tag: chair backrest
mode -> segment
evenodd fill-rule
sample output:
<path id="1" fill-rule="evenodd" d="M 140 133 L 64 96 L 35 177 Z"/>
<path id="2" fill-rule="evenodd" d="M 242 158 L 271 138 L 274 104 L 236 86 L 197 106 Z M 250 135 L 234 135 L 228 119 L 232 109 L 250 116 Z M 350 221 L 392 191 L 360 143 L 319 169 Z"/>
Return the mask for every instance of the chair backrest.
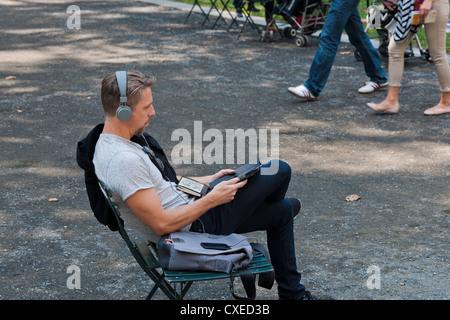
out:
<path id="1" fill-rule="evenodd" d="M 125 228 L 124 223 L 120 216 L 121 216 L 120 212 L 117 205 L 112 199 L 112 192 L 110 188 L 102 181 L 98 180 L 101 188 L 105 196 L 108 203 L 111 208 L 118 223 L 119 229 L 118 231 L 136 260 L 142 268 L 147 274 L 152 273 L 151 269 L 157 268 L 160 266 L 158 261 L 150 250 L 148 246 L 148 242 L 144 240 L 138 240 L 134 242 L 131 240 Z"/>

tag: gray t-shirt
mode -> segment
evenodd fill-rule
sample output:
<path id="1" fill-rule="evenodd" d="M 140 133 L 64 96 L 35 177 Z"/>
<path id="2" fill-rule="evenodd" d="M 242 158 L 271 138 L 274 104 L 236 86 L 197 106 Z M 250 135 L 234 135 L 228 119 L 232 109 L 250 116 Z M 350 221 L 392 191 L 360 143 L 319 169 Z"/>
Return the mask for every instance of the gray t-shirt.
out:
<path id="1" fill-rule="evenodd" d="M 152 241 L 156 242 L 159 238 L 150 228 L 142 223 L 132 212 L 125 203 L 125 200 L 139 190 L 154 188 L 159 198 L 164 209 L 172 209 L 193 202 L 194 198 L 176 189 L 176 184 L 165 180 L 159 170 L 153 163 L 140 145 L 131 141 L 115 135 L 109 134 L 101 134 L 97 142 L 93 160 L 97 177 L 108 185 L 112 191 L 114 201 L 118 206 L 126 225 L 137 231 L 143 236 Z M 189 229 L 189 225 L 182 229 Z"/>

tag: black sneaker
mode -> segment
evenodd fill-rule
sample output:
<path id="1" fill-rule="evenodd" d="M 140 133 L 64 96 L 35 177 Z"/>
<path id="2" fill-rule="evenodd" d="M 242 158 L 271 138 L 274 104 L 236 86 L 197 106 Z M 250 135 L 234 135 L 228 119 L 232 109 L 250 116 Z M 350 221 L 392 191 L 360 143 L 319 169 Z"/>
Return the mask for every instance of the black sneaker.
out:
<path id="1" fill-rule="evenodd" d="M 293 207 L 293 211 L 294 219 L 297 216 L 301 209 L 302 205 L 300 199 L 294 198 L 289 198 L 286 200 L 290 201 Z"/>
<path id="2" fill-rule="evenodd" d="M 312 295 L 309 291 L 305 291 L 305 294 L 299 299 L 302 300 L 319 300 L 319 299 Z"/>

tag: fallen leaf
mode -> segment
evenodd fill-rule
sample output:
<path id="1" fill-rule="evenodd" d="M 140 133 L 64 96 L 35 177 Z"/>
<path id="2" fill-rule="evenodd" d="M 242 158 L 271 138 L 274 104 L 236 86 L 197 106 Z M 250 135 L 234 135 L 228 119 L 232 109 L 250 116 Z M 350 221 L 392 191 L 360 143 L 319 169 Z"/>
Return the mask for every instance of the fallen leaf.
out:
<path id="1" fill-rule="evenodd" d="M 16 78 L 16 77 L 11 75 L 12 76 L 8 76 L 4 78 L 7 80 L 17 79 Z"/>
<path id="2" fill-rule="evenodd" d="M 342 55 L 349 54 L 352 52 L 350 51 L 344 51 L 339 53 Z"/>
<path id="3" fill-rule="evenodd" d="M 57 198 L 51 198 L 47 200 L 50 202 L 57 202 L 60 200 Z"/>
<path id="4" fill-rule="evenodd" d="M 351 202 L 356 201 L 362 198 L 360 196 L 356 194 L 351 194 L 353 195 L 350 195 L 346 197 L 346 201 Z"/>

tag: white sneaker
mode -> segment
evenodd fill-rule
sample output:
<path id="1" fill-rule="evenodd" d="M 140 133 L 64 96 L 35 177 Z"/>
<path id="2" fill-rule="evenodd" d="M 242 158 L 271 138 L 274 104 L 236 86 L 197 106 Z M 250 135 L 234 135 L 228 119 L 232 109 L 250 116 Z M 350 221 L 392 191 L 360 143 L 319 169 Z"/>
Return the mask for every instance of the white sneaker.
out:
<path id="1" fill-rule="evenodd" d="M 382 83 L 383 84 L 378 84 L 374 82 L 370 81 L 367 81 L 363 87 L 359 88 L 358 92 L 361 93 L 371 93 L 375 91 L 384 87 L 388 86 L 388 82 Z"/>
<path id="2" fill-rule="evenodd" d="M 293 87 L 289 87 L 288 90 L 290 93 L 300 98 L 301 98 L 309 100 L 315 100 L 318 98 L 312 94 L 304 85 L 299 85 L 301 86 Z"/>

